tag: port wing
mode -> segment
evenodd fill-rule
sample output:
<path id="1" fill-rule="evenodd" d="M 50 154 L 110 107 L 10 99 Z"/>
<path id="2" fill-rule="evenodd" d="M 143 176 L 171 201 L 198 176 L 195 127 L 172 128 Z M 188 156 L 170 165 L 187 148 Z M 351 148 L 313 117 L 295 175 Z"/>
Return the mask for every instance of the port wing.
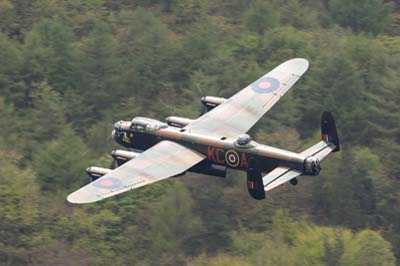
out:
<path id="1" fill-rule="evenodd" d="M 199 153 L 174 142 L 166 141 L 162 141 L 157 144 L 126 163 L 107 174 L 70 194 L 67 199 L 70 203 L 88 203 L 97 201 L 125 192 L 129 190 L 138 188 L 148 184 L 156 182 L 181 173 L 203 160 L 205 156 Z"/>

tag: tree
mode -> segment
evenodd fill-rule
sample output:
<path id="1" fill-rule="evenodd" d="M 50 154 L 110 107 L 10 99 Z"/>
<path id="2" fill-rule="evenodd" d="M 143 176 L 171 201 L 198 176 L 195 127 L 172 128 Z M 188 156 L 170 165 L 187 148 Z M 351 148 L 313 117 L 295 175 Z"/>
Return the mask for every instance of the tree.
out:
<path id="1" fill-rule="evenodd" d="M 200 175 L 192 178 L 191 179 L 185 178 L 185 184 L 188 186 L 195 203 L 194 206 L 194 212 L 201 218 L 202 224 L 202 230 L 199 234 L 197 240 L 200 242 L 207 252 L 215 252 L 219 250 L 222 250 L 230 245 L 230 240 L 229 233 L 232 229 L 232 225 L 237 221 L 232 220 L 230 216 L 230 210 L 228 207 L 228 202 L 223 198 L 224 191 L 224 187 L 221 183 L 223 181 L 210 177 Z"/>
<path id="2" fill-rule="evenodd" d="M 341 265 L 346 266 L 373 266 L 377 265 L 388 266 L 395 266 L 396 262 L 390 243 L 385 240 L 381 237 L 379 233 L 369 230 L 365 230 L 358 233 L 348 246 L 346 246 L 345 252 L 342 259 Z"/>
<path id="3" fill-rule="evenodd" d="M 59 135 L 65 124 L 63 106 L 60 95 L 55 91 L 46 83 L 33 83 L 26 92 L 28 93 L 16 96 L 11 102 L 16 102 L 17 108 L 22 106 L 18 105 L 22 102 L 25 108 L 20 108 L 16 111 L 13 103 L 7 104 L 3 100 L 0 108 L 3 113 L 4 138 L 8 141 L 5 144 L 16 150 L 23 151 L 26 156 L 30 156 L 32 151 L 37 144 L 54 139 Z"/>
<path id="4" fill-rule="evenodd" d="M 70 127 L 66 126 L 63 130 L 62 135 L 56 139 L 43 145 L 38 145 L 36 150 L 33 155 L 33 165 L 43 190 L 47 190 L 54 191 L 61 190 L 63 191 L 78 187 L 83 184 L 84 169 L 89 165 L 88 158 L 88 150 L 82 141 L 73 131 Z"/>
<path id="5" fill-rule="evenodd" d="M 338 128 L 347 133 L 342 136 L 341 140 L 351 139 L 355 143 L 362 143 L 366 141 L 367 127 L 367 122 L 364 118 L 366 114 L 365 111 L 368 107 L 368 103 L 366 100 L 366 91 L 361 76 L 361 72 L 350 58 L 345 54 L 339 52 L 334 56 L 326 60 L 325 64 L 319 69 L 318 76 L 318 87 L 311 87 L 298 93 L 301 98 L 300 105 L 303 113 L 300 121 L 299 127 L 303 133 L 310 134 L 309 130 L 313 128 L 318 122 L 319 117 L 314 114 L 321 114 L 324 110 L 328 110 L 334 114 L 335 120 L 339 121 Z M 305 101 L 310 104 L 307 109 L 303 107 L 307 105 Z"/>
<path id="6" fill-rule="evenodd" d="M 37 236 L 40 231 L 39 197 L 39 191 L 33 171 L 28 168 L 23 169 L 19 167 L 22 157 L 13 151 L 9 151 L 0 150 L 0 215 L 1 219 L 0 228 L 0 261 L 6 265 L 21 265 L 27 263 L 31 254 L 33 254 L 37 243 Z"/>
<path id="7" fill-rule="evenodd" d="M 378 221 L 377 206 L 379 203 L 377 199 L 378 195 L 377 191 L 384 189 L 386 181 L 382 179 L 381 175 L 383 170 L 377 156 L 370 150 L 356 149 L 341 154 L 337 154 L 335 159 L 333 158 L 326 162 L 327 166 L 321 174 L 321 178 L 315 181 L 313 185 L 315 193 L 312 200 L 316 212 L 320 214 L 315 216 L 329 224 L 340 225 L 356 229 L 360 229 L 366 226 L 376 226 Z M 344 147 L 343 151 L 346 151 Z"/>
<path id="8" fill-rule="evenodd" d="M 124 262 L 124 258 L 119 252 L 119 245 L 123 239 L 122 228 L 122 219 L 112 211 L 106 208 L 99 208 L 99 206 L 92 206 L 94 207 L 83 210 L 75 210 L 70 219 L 66 222 L 64 221 L 65 226 L 69 228 L 67 236 L 72 238 L 73 242 L 72 253 L 81 253 L 86 254 L 88 265 L 127 265 Z"/>
<path id="9" fill-rule="evenodd" d="M 48 84 L 44 83 L 39 84 L 31 84 L 34 90 L 31 94 L 32 108 L 29 108 L 24 118 L 28 120 L 21 125 L 22 129 L 26 132 L 23 134 L 31 139 L 31 150 L 35 144 L 41 143 L 52 140 L 59 136 L 65 126 L 64 110 L 60 94 L 52 89 Z"/>
<path id="10" fill-rule="evenodd" d="M 199 219 L 193 212 L 193 203 L 185 187 L 180 183 L 176 183 L 174 187 L 169 191 L 156 207 L 150 223 L 150 228 L 151 250 L 152 254 L 160 254 L 154 259 L 155 265 L 178 265 L 182 263 L 184 253 L 181 251 L 185 251 L 189 254 L 194 252 L 192 250 L 198 236 L 201 224 Z"/>
<path id="11" fill-rule="evenodd" d="M 394 6 L 392 2 L 385 2 L 381 0 L 331 0 L 330 6 L 334 20 L 343 27 L 350 27 L 357 33 L 362 31 L 376 35 L 383 31 L 390 20 L 390 15 Z"/>
<path id="12" fill-rule="evenodd" d="M 299 229 L 295 237 L 294 245 L 295 261 L 296 261 L 295 265 L 324 265 L 323 262 L 327 265 L 335 261 L 340 261 L 343 254 L 343 247 L 345 247 L 352 237 L 352 233 L 348 230 L 338 228 L 324 227 L 319 227 L 310 225 L 303 228 Z"/>
<path id="13" fill-rule="evenodd" d="M 9 34 L 13 30 L 12 27 L 10 29 L 10 25 L 14 25 L 13 24 L 15 18 L 14 9 L 15 8 L 12 2 L 7 0 L 4 0 L 0 1 L 0 28 L 1 32 L 6 32 L 10 31 Z"/>
<path id="14" fill-rule="evenodd" d="M 74 43 L 74 36 L 72 31 L 61 18 L 56 17 L 51 19 L 44 19 L 35 25 L 32 31 L 28 34 L 24 48 L 24 56 L 26 63 L 24 73 L 33 75 L 26 81 L 36 82 L 47 81 L 55 90 L 61 94 L 65 93 L 68 88 L 76 88 L 79 80 L 79 69 L 77 68 L 78 52 Z"/>
<path id="15" fill-rule="evenodd" d="M 5 32 L 14 39 L 23 40 L 25 32 L 30 30 L 32 26 L 34 21 L 37 19 L 34 15 L 33 6 L 37 0 L 30 1 L 16 0 L 3 0 L 0 5 L 2 13 L 1 15 L 4 20 L 1 26 L 2 31 Z"/>
<path id="16" fill-rule="evenodd" d="M 65 96 L 67 103 L 66 113 L 68 121 L 71 121 L 74 128 L 81 129 L 92 123 L 95 123 L 105 117 L 105 106 L 111 106 L 114 101 L 121 95 L 121 80 L 120 76 L 121 68 L 121 62 L 117 55 L 117 43 L 111 34 L 111 26 L 103 22 L 97 21 L 85 42 L 82 44 L 81 51 L 77 53 L 81 56 L 80 64 L 75 65 L 79 74 L 74 75 L 80 86 L 73 86 L 73 89 L 69 90 Z"/>
<path id="17" fill-rule="evenodd" d="M 268 31 L 268 33 L 263 36 L 261 40 L 261 44 L 262 46 L 258 53 L 257 61 L 261 63 L 266 63 L 265 67 L 271 68 L 278 64 L 282 61 L 282 58 L 303 57 L 312 56 L 312 47 L 311 43 L 312 37 L 308 32 L 304 31 L 300 31 L 294 28 L 289 26 L 290 27 L 280 27 L 274 28 Z"/>
<path id="18" fill-rule="evenodd" d="M 165 87 L 171 77 L 168 75 L 170 67 L 169 61 L 167 55 L 172 52 L 172 42 L 168 28 L 153 14 L 142 8 L 138 8 L 133 12 L 123 12 L 119 15 L 120 25 L 116 36 L 118 41 L 118 48 L 117 52 L 121 62 L 122 71 L 121 76 L 123 83 L 123 95 L 133 94 L 141 96 L 145 99 L 151 95 L 151 98 L 167 88 Z"/>
<path id="19" fill-rule="evenodd" d="M 3 138 L 0 140 L 0 144 L 2 148 L 9 148 L 9 149 L 13 148 L 16 150 L 18 150 L 15 145 L 18 141 L 19 138 L 15 132 L 18 132 L 18 125 L 15 124 L 15 121 L 17 121 L 17 117 L 15 113 L 15 110 L 12 104 L 7 104 L 4 99 L 5 98 L 0 97 L 0 130 Z"/>
<path id="20" fill-rule="evenodd" d="M 203 255 L 196 258 L 188 262 L 187 266 L 247 266 L 254 265 L 249 262 L 246 258 L 234 256 L 224 254 L 220 254 L 214 257 L 211 257 Z"/>
<path id="21" fill-rule="evenodd" d="M 245 12 L 244 17 L 245 24 L 249 30 L 256 32 L 259 34 L 263 34 L 266 29 L 270 29 L 277 26 L 279 19 L 279 15 L 276 10 L 269 2 L 264 1 L 260 1 L 256 0 L 258 1 L 253 1 L 249 9 Z"/>
<path id="22" fill-rule="evenodd" d="M 290 0 L 281 1 L 275 2 L 275 6 L 278 7 L 280 14 L 282 24 L 291 26 L 297 28 L 305 28 L 309 29 L 313 28 L 314 30 L 319 27 L 318 16 L 322 16 L 321 4 L 317 1 L 313 1 L 309 3 L 306 2 L 308 1 Z"/>
<path id="23" fill-rule="evenodd" d="M 202 0 L 176 0 L 169 4 L 170 8 L 176 16 L 178 22 L 181 23 L 192 23 L 201 19 L 204 15 L 206 7 L 206 1 Z"/>
<path id="24" fill-rule="evenodd" d="M 5 34 L 0 33 L 0 57 L 2 61 L 2 64 L 0 64 L 0 89 L 4 98 L 7 103 L 12 103 L 15 105 L 22 105 L 24 95 L 23 84 L 21 81 L 20 71 L 22 66 L 23 60 L 22 54 L 20 46 L 17 42 L 13 40 L 8 38 Z"/>
<path id="25" fill-rule="evenodd" d="M 269 266 L 274 266 L 285 265 L 289 266 L 294 265 L 294 257 L 290 245 L 285 240 L 283 232 L 279 231 L 275 228 L 271 231 L 266 231 L 258 233 L 254 233 L 250 231 L 242 230 L 238 232 L 232 232 L 232 244 L 230 251 L 233 255 L 245 258 L 252 263 L 250 265 L 260 266 L 264 265 Z"/>

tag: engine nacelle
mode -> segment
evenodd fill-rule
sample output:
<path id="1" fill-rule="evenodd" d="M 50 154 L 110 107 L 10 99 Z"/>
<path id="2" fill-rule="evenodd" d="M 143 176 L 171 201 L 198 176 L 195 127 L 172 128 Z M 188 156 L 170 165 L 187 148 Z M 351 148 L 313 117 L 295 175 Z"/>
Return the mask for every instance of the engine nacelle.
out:
<path id="1" fill-rule="evenodd" d="M 174 116 L 170 116 L 166 118 L 166 121 L 169 126 L 178 127 L 178 128 L 182 128 L 186 126 L 195 120 L 187 118 Z"/>
<path id="2" fill-rule="evenodd" d="M 228 100 L 226 99 L 221 97 L 209 96 L 205 96 L 201 98 L 202 105 L 203 104 L 207 109 L 208 112 L 217 106 Z"/>
<path id="3" fill-rule="evenodd" d="M 111 156 L 112 156 L 114 160 L 116 160 L 118 166 L 120 166 L 123 164 L 139 155 L 139 153 L 131 151 L 121 150 L 115 150 L 111 152 Z"/>
<path id="4" fill-rule="evenodd" d="M 111 169 L 99 167 L 91 166 L 93 167 L 88 167 L 86 170 L 86 172 L 92 180 L 93 181 L 112 171 Z"/>
<path id="5" fill-rule="evenodd" d="M 320 161 L 317 159 L 311 156 L 308 156 L 304 161 L 304 173 L 310 175 L 318 175 L 321 169 L 320 165 Z"/>

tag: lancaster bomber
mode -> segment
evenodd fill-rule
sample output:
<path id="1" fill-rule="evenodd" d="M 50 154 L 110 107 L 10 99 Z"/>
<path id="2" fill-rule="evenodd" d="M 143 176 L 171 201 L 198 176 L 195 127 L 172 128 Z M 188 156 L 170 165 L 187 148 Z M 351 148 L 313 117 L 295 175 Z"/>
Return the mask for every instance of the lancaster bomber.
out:
<path id="1" fill-rule="evenodd" d="M 329 112 L 323 112 L 321 120 L 321 141 L 299 153 L 257 143 L 247 133 L 251 128 L 292 86 L 308 69 L 308 60 L 297 58 L 284 62 L 228 99 L 210 96 L 205 96 L 201 100 L 207 109 L 206 113 L 196 119 L 192 119 L 172 116 L 167 118 L 165 122 L 143 117 L 136 117 L 129 121 L 120 121 L 116 123 L 112 132 L 113 139 L 127 150 L 115 150 L 111 154 L 119 166 L 114 169 L 95 167 L 89 167 L 86 171 L 92 179 L 92 182 L 70 194 L 67 199 L 70 203 L 87 203 L 94 202 L 168 178 L 184 175 L 187 171 L 221 177 L 225 177 L 228 168 L 247 172 L 247 189 L 252 197 L 259 200 L 265 198 L 265 192 L 287 182 L 296 185 L 298 176 L 303 175 L 317 176 L 321 170 L 320 161 L 332 152 L 339 151 L 339 141 L 333 117 Z"/>

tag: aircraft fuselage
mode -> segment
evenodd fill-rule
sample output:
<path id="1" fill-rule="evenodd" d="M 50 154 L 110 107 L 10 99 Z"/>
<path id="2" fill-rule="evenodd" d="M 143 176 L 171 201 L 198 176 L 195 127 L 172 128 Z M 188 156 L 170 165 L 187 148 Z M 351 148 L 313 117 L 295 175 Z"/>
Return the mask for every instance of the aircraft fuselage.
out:
<path id="1" fill-rule="evenodd" d="M 284 165 L 302 171 L 304 170 L 304 161 L 306 157 L 294 152 L 260 144 L 254 141 L 252 141 L 246 145 L 236 145 L 235 139 L 227 138 L 223 136 L 219 137 L 204 135 L 189 132 L 184 129 L 172 127 L 168 127 L 152 132 L 128 132 L 123 136 L 114 136 L 115 141 L 124 147 L 139 150 L 145 150 L 151 147 L 160 141 L 165 140 L 171 140 L 194 150 L 206 156 L 206 160 L 200 164 L 205 165 L 214 164 L 237 170 L 247 170 L 249 160 L 254 158 L 258 170 L 262 172 L 268 172 L 280 165 Z"/>

